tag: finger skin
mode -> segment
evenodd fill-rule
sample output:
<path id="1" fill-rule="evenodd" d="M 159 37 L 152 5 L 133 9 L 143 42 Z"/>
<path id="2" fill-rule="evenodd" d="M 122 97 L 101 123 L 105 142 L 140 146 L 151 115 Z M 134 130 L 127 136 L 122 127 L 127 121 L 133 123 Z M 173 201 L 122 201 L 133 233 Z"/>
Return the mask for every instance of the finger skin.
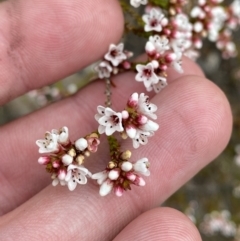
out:
<path id="1" fill-rule="evenodd" d="M 124 228 L 117 236 L 113 241 L 123 241 L 121 240 L 130 241 L 135 240 L 140 241 L 144 241 L 148 240 L 155 241 L 202 241 L 201 237 L 196 227 L 188 217 L 182 213 L 176 210 L 169 208 L 156 208 L 146 212 L 141 215 L 135 219 Z"/>
<path id="2" fill-rule="evenodd" d="M 121 9 L 117 0 L 108 1 L 102 0 L 50 0 L 52 1 L 44 0 L 11 0 L 0 3 L 0 54 L 1 58 L 0 71 L 0 105 L 20 95 L 29 90 L 34 89 L 50 84 L 75 72 L 95 61 L 101 58 L 108 49 L 110 43 L 118 43 L 122 33 L 123 27 L 123 18 Z"/>
<path id="3" fill-rule="evenodd" d="M 75 96 L 49 106 L 37 112 L 6 125 L 0 128 L 0 139 L 5 141 L 1 144 L 0 153 L 1 158 L 0 181 L 1 186 L 0 193 L 0 215 L 6 213 L 19 205 L 34 195 L 39 191 L 50 183 L 49 175 L 36 163 L 39 156 L 35 143 L 35 140 L 43 138 L 45 131 L 64 126 L 68 126 L 70 131 L 71 140 L 75 140 L 80 137 L 84 136 L 97 128 L 97 123 L 94 118 L 96 111 L 96 107 L 103 104 L 105 100 L 104 93 L 105 85 L 101 80 L 89 86 L 81 91 Z M 146 92 L 143 84 L 134 81 L 135 73 L 125 73 L 114 78 L 114 82 L 117 87 L 112 89 L 113 108 L 117 110 L 124 108 L 128 97 L 134 92 Z M 188 67 L 181 76 L 183 78 L 189 74 L 188 69 L 196 69 L 196 75 L 202 76 L 202 73 L 194 62 L 188 62 Z M 175 80 L 169 78 L 168 81 L 170 85 Z M 153 93 L 147 93 L 151 96 L 155 96 Z M 179 79 L 179 74 L 175 75 Z M 27 173 L 22 170 L 28 170 Z M 84 128 L 81 127 L 84 123 Z"/>
<path id="4" fill-rule="evenodd" d="M 58 187 L 54 188 L 50 186 L 43 190 L 21 206 L 3 217 L 1 221 L 0 240 L 12 240 L 25 223 L 28 227 L 18 240 L 30 240 L 33 236 L 38 238 L 49 237 L 49 240 L 70 240 L 77 237 L 81 240 L 111 240 L 130 222 L 143 212 L 157 206 L 164 201 L 174 192 L 220 153 L 226 145 L 229 139 L 231 131 L 231 111 L 225 96 L 213 83 L 200 77 L 189 76 L 172 83 L 160 94 L 153 97 L 152 101 L 158 105 L 158 122 L 161 127 L 157 134 L 150 140 L 151 144 L 132 152 L 132 162 L 144 157 L 148 157 L 151 163 L 151 176 L 146 179 L 146 187 L 132 187 L 132 191 L 125 192 L 123 198 L 117 198 L 113 195 L 102 198 L 97 195 L 98 187 L 89 180 L 89 185 L 80 186 L 73 192 L 69 192 L 66 188 Z M 94 172 L 104 169 L 108 155 L 103 147 L 100 152 L 91 159 L 87 167 Z M 132 148 L 132 143 L 128 145 L 124 143 L 121 148 Z"/>

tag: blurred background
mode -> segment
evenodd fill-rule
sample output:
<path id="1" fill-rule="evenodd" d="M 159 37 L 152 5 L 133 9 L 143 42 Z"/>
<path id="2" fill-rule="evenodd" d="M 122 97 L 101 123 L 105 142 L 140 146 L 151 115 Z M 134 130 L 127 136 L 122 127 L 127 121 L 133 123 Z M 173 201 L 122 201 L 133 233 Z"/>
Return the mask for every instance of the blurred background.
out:
<path id="1" fill-rule="evenodd" d="M 183 212 L 196 224 L 200 231 L 204 241 L 240 241 L 240 103 L 240 53 L 236 58 L 223 60 L 220 52 L 216 49 L 214 44 L 205 40 L 203 49 L 201 51 L 201 56 L 197 61 L 204 71 L 207 77 L 219 86 L 224 91 L 227 96 L 232 108 L 233 117 L 233 133 L 229 144 L 225 151 L 213 162 L 201 171 L 191 180 L 169 199 L 164 205 L 173 207 Z M 16 99 L 5 105 L 0 107 L 0 126 L 4 124 L 58 100 L 73 94 L 89 82 L 96 75 L 93 70 L 93 65 L 50 86 L 47 86 L 41 89 L 34 90 Z M 144 51 L 145 40 L 128 33 L 125 37 L 126 49 L 134 52 L 136 56 Z M 240 52 L 240 31 L 235 33 L 234 38 L 239 54 Z"/>

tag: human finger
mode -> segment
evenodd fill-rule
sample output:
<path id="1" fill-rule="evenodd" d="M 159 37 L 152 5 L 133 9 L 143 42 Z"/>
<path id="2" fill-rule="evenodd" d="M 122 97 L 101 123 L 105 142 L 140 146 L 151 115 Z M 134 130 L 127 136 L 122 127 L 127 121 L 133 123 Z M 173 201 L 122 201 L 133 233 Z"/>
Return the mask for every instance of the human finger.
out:
<path id="1" fill-rule="evenodd" d="M 33 140 L 40 139 L 43 134 L 47 130 L 67 125 L 70 129 L 70 133 L 76 129 L 75 133 L 71 134 L 71 138 L 75 139 L 85 135 L 93 130 L 97 128 L 96 123 L 93 117 L 96 111 L 96 106 L 104 103 L 104 89 L 105 85 L 100 81 L 83 89 L 75 96 L 49 106 L 35 113 L 29 115 L 0 128 L 0 139 L 5 140 L 1 145 L 0 156 L 2 156 L 0 174 L 1 185 L 0 196 L 0 214 L 4 214 L 22 203 L 46 186 L 49 182 L 48 175 L 38 167 L 36 161 L 38 158 L 37 148 Z M 125 102 L 124 100 L 130 96 L 133 92 L 144 92 L 145 90 L 142 83 L 137 84 L 134 80 L 134 73 L 125 73 L 114 78 L 113 80 L 117 87 L 112 89 L 113 103 L 113 107 L 120 108 L 124 108 Z M 188 69 L 199 69 L 194 62 L 188 62 L 187 67 L 183 66 L 185 69 L 181 77 L 188 76 Z M 175 81 L 173 78 L 168 78 L 169 84 Z M 195 73 L 201 76 L 201 72 Z M 178 75 L 172 75 L 172 77 L 178 77 Z M 85 128 L 81 128 L 83 123 Z M 176 71 L 172 69 L 173 73 Z"/>
<path id="2" fill-rule="evenodd" d="M 220 153 L 227 143 L 231 132 L 231 111 L 225 96 L 213 83 L 200 77 L 189 76 L 172 83 L 160 94 L 153 97 L 152 101 L 158 105 L 158 122 L 161 127 L 157 135 L 151 138 L 151 144 L 132 152 L 132 160 L 138 160 L 145 156 L 149 158 L 151 165 L 151 175 L 146 181 L 147 185 L 143 188 L 133 186 L 132 191 L 125 192 L 123 198 L 116 198 L 113 194 L 101 199 L 97 194 L 98 188 L 89 181 L 89 185 L 79 186 L 73 193 L 60 186 L 55 188 L 50 186 L 43 190 L 18 208 L 1 218 L 0 239 L 11 240 L 19 231 L 23 224 L 27 224 L 27 228 L 19 239 L 28 240 L 32 237 L 48 237 L 53 240 L 59 239 L 70 240 L 76 237 L 81 240 L 111 240 L 130 222 L 143 212 L 157 206 L 164 201 L 174 192 Z M 108 155 L 105 148 L 90 160 L 88 168 L 94 172 L 105 168 Z M 123 150 L 131 148 L 132 142 L 122 145 Z"/>
<path id="3" fill-rule="evenodd" d="M 95 61 L 100 58 L 107 51 L 109 43 L 118 41 L 121 36 L 123 28 L 123 16 L 118 1 L 91 0 L 54 0 L 50 1 L 46 0 L 20 0 L 18 1 L 13 0 L 0 3 L 0 12 L 1 18 L 0 23 L 1 35 L 0 56 L 1 54 L 0 77 L 0 105 L 32 89 L 35 89 L 50 84 L 75 72 Z M 114 29 L 114 31 L 109 31 L 109 29 Z"/>

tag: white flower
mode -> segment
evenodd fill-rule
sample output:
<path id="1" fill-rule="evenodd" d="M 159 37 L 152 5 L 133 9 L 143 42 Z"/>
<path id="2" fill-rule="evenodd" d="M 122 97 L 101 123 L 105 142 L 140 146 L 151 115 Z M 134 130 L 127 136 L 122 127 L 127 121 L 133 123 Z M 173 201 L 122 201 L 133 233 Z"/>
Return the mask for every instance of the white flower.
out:
<path id="1" fill-rule="evenodd" d="M 145 23 L 145 27 L 144 28 L 146 32 L 153 31 L 161 32 L 162 30 L 162 26 L 165 26 L 168 22 L 164 15 L 160 10 L 156 8 L 152 8 L 149 14 L 144 14 L 142 18 Z"/>
<path id="2" fill-rule="evenodd" d="M 86 184 L 87 182 L 87 180 L 86 175 L 91 176 L 91 173 L 85 168 L 81 166 L 74 165 L 70 164 L 72 165 L 69 165 L 67 171 L 68 171 L 66 176 L 65 180 L 67 183 L 69 190 L 72 191 L 76 188 L 77 184 Z"/>
<path id="3" fill-rule="evenodd" d="M 148 176 L 150 175 L 150 172 L 148 168 L 149 168 L 150 163 L 149 163 L 147 158 L 143 158 L 137 161 L 137 162 L 133 164 L 133 167 L 134 171 L 143 175 Z"/>
<path id="4" fill-rule="evenodd" d="M 95 116 L 95 118 L 98 122 L 99 119 L 105 115 L 105 107 L 101 106 L 97 106 L 98 115 L 97 113 Z"/>
<path id="5" fill-rule="evenodd" d="M 176 15 L 174 20 L 175 24 L 176 25 L 178 30 L 181 31 L 185 31 L 183 32 L 187 31 L 188 32 L 192 30 L 192 25 L 189 21 L 189 19 L 187 15 L 181 13 Z"/>
<path id="6" fill-rule="evenodd" d="M 157 131 L 159 127 L 159 125 L 155 122 L 151 121 L 153 120 L 148 120 L 146 124 L 140 126 L 139 129 L 143 130 L 141 131 L 147 132 L 154 133 L 154 131 Z"/>
<path id="7" fill-rule="evenodd" d="M 153 134 L 149 132 L 145 132 L 141 130 L 138 130 L 136 135 L 135 138 L 131 139 L 133 140 L 133 146 L 136 150 L 140 145 L 146 145 L 148 142 L 148 137 L 152 136 Z"/>
<path id="8" fill-rule="evenodd" d="M 106 171 L 101 171 L 103 172 L 99 172 L 92 175 L 92 179 L 96 179 L 98 184 L 101 185 L 108 177 L 108 172 Z"/>
<path id="9" fill-rule="evenodd" d="M 199 52 L 194 49 L 188 49 L 188 50 L 184 52 L 184 55 L 193 60 L 193 61 L 197 61 L 196 60 L 199 56 Z"/>
<path id="10" fill-rule="evenodd" d="M 118 66 L 123 60 L 127 59 L 127 57 L 125 53 L 123 52 L 124 46 L 123 42 L 118 45 L 110 44 L 108 53 L 104 56 L 106 60 L 107 60 L 111 62 L 113 66 Z"/>
<path id="11" fill-rule="evenodd" d="M 113 187 L 113 182 L 111 180 L 107 179 L 100 187 L 100 188 L 99 192 L 100 196 L 105 196 L 107 195 L 112 191 Z"/>
<path id="12" fill-rule="evenodd" d="M 177 72 L 182 73 L 183 73 L 182 64 L 182 53 L 180 52 L 175 52 L 176 56 L 176 58 L 171 64 L 171 65 Z"/>
<path id="13" fill-rule="evenodd" d="M 171 42 L 172 49 L 173 49 L 175 53 L 181 52 L 185 52 L 184 51 L 192 46 L 192 41 L 188 40 L 190 39 L 182 38 L 178 38 L 180 39 L 173 39 Z"/>
<path id="14" fill-rule="evenodd" d="M 138 72 L 138 73 L 135 78 L 135 80 L 139 82 L 143 82 L 145 87 L 148 88 L 153 84 L 159 83 L 158 82 L 159 78 L 158 77 L 155 73 L 154 70 L 155 67 L 153 63 L 151 62 L 146 65 L 142 65 L 140 64 L 136 65 L 136 69 Z"/>
<path id="15" fill-rule="evenodd" d="M 53 153 L 58 152 L 60 147 L 59 148 L 58 139 L 58 135 L 48 132 L 46 132 L 45 137 L 45 139 L 41 140 L 37 140 L 36 143 L 39 148 L 39 153 Z"/>
<path id="16" fill-rule="evenodd" d="M 154 104 L 149 102 L 149 97 L 147 96 L 143 93 L 142 92 L 139 96 L 138 101 L 138 106 L 137 110 L 144 115 L 145 115 L 153 119 L 157 119 L 157 115 L 153 112 L 156 112 L 157 108 L 158 107 Z"/>
<path id="17" fill-rule="evenodd" d="M 140 6 L 142 3 L 142 5 L 146 5 L 148 2 L 148 0 L 130 0 L 130 4 L 134 7 L 136 8 Z"/>
<path id="18" fill-rule="evenodd" d="M 67 127 L 63 127 L 59 130 L 54 129 L 53 128 L 52 133 L 58 136 L 58 143 L 63 144 L 68 144 L 69 142 L 69 132 Z"/>
<path id="19" fill-rule="evenodd" d="M 192 18 L 198 18 L 202 19 L 205 18 L 206 14 L 202 9 L 203 8 L 198 7 L 200 6 L 196 6 L 194 7 L 193 7 L 190 13 L 190 14 Z"/>
<path id="20" fill-rule="evenodd" d="M 53 186 L 57 186 L 59 184 L 62 186 L 64 186 L 68 183 L 64 180 L 59 180 L 59 178 L 57 177 L 53 179 L 52 184 Z"/>
<path id="21" fill-rule="evenodd" d="M 156 84 L 152 85 L 152 87 L 155 92 L 155 93 L 159 93 L 161 90 L 167 86 L 167 82 L 166 78 L 163 77 L 159 77 L 159 82 Z"/>
<path id="22" fill-rule="evenodd" d="M 238 0 L 234 0 L 230 6 L 230 7 L 232 11 L 234 16 L 237 17 L 240 21 L 240 1 Z"/>
<path id="23" fill-rule="evenodd" d="M 149 37 L 149 41 L 146 43 L 145 50 L 149 53 L 156 52 L 160 54 L 162 54 L 166 51 L 170 49 L 169 42 L 168 38 L 165 36 L 154 35 Z"/>
<path id="24" fill-rule="evenodd" d="M 99 63 L 99 65 L 95 67 L 95 71 L 98 73 L 98 77 L 101 79 L 105 78 L 109 78 L 113 69 L 111 65 L 106 61 L 101 61 L 103 62 Z"/>
<path id="25" fill-rule="evenodd" d="M 98 113 L 100 109 L 103 111 L 104 111 L 104 115 L 99 118 L 99 114 L 97 114 L 96 113 L 95 118 L 98 122 L 100 124 L 98 128 L 98 132 L 101 134 L 103 134 L 105 132 L 107 136 L 113 135 L 112 134 L 116 131 L 121 132 L 124 130 L 122 124 L 122 113 L 113 111 L 112 109 L 108 107 L 106 108 L 99 106 L 98 109 Z"/>

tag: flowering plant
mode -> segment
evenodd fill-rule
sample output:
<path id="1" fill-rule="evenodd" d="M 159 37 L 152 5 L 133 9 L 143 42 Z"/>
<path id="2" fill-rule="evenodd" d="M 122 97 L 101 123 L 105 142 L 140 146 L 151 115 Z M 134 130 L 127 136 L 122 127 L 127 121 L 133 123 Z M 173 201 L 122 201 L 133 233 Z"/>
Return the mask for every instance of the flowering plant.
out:
<path id="1" fill-rule="evenodd" d="M 98 78 L 106 81 L 106 98 L 105 107 L 100 105 L 97 108 L 95 118 L 98 124 L 97 130 L 72 142 L 69 138 L 68 127 L 63 127 L 59 130 L 54 130 L 45 133 L 45 139 L 36 142 L 39 148 L 39 153 L 44 154 L 37 162 L 46 166 L 46 170 L 51 174 L 53 185 L 67 185 L 72 192 L 78 184 L 87 184 L 87 178 L 95 179 L 100 186 L 100 195 L 104 196 L 113 191 L 117 196 L 121 196 L 125 190 L 131 189 L 131 185 L 144 186 L 145 182 L 141 175 L 150 176 L 148 157 L 144 157 L 134 162 L 130 161 L 131 155 L 131 150 L 122 150 L 121 143 L 126 139 L 131 139 L 134 148 L 136 149 L 148 143 L 148 138 L 152 137 L 159 128 L 159 124 L 155 122 L 157 118 L 157 107 L 145 93 L 134 93 L 129 97 L 123 110 L 117 111 L 111 108 L 111 86 L 116 87 L 112 80 L 113 76 L 126 71 L 135 71 L 135 82 L 142 82 L 147 92 L 153 92 L 158 93 L 167 86 L 167 69 L 172 68 L 179 73 L 183 72 L 182 64 L 185 56 L 195 61 L 199 56 L 204 37 L 216 43 L 216 47 L 222 52 L 223 58 L 235 57 L 237 53 L 235 45 L 231 38 L 232 33 L 240 24 L 240 1 L 234 0 L 229 7 L 222 6 L 222 0 L 201 0 L 188 11 L 184 11 L 188 1 L 182 0 L 130 0 L 130 2 L 120 1 L 123 11 L 126 15 L 125 32 L 131 32 L 146 39 L 145 52 L 148 60 L 139 62 L 129 60 L 134 54 L 124 49 L 124 43 L 110 44 L 107 52 L 95 68 Z M 88 157 L 97 151 L 101 143 L 100 138 L 103 133 L 106 137 L 109 145 L 109 160 L 106 164 L 105 170 L 93 174 L 83 165 Z M 143 16 L 139 15 L 138 7 L 144 7 Z"/>

